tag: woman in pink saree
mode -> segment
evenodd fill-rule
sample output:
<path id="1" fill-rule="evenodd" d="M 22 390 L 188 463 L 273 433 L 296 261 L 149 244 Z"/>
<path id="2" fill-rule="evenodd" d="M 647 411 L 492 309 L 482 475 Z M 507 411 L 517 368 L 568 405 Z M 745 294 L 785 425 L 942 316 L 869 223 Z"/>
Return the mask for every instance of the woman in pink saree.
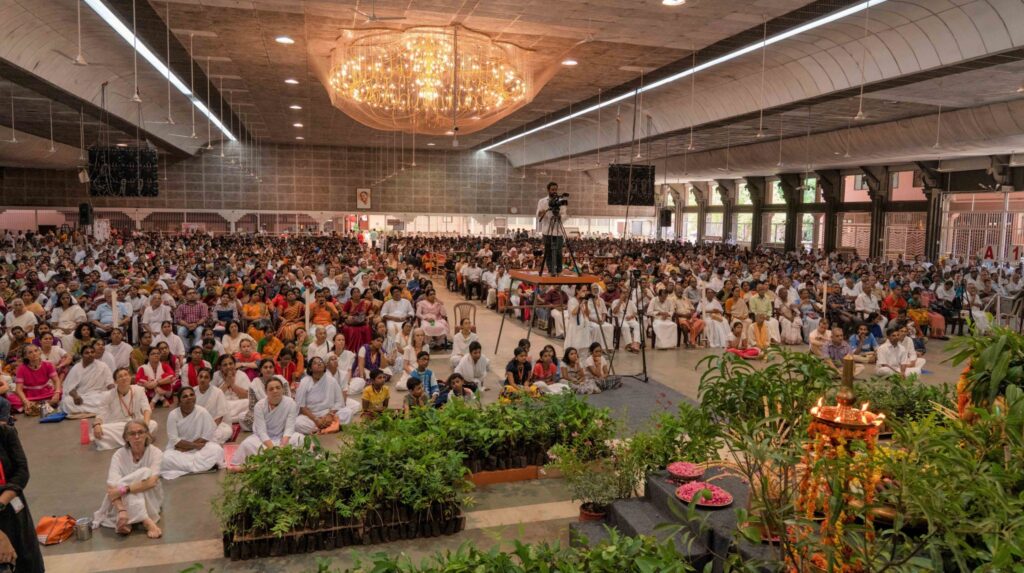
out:
<path id="1" fill-rule="evenodd" d="M 447 322 L 447 315 L 443 303 L 437 299 L 435 290 L 431 288 L 426 294 L 425 298 L 419 301 L 416 308 L 416 314 L 421 322 L 420 326 L 430 339 L 429 344 L 434 347 L 441 346 L 446 343 L 450 328 Z"/>

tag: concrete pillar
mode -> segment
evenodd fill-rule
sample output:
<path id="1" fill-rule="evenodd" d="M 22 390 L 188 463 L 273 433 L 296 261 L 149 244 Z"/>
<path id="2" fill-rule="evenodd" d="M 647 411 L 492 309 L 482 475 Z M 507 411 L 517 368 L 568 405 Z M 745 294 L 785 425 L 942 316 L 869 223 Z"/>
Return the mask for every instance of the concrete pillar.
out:
<path id="1" fill-rule="evenodd" d="M 869 256 L 873 258 L 882 256 L 885 227 L 885 215 L 890 193 L 890 181 L 888 168 L 884 166 L 860 167 L 868 188 L 868 192 L 872 205 L 871 211 L 870 246 Z"/>
<path id="2" fill-rule="evenodd" d="M 843 178 L 838 170 L 821 170 L 815 172 L 819 184 L 821 188 L 823 201 L 825 206 L 823 225 L 824 238 L 823 242 L 824 252 L 830 253 L 836 250 L 838 235 L 837 212 L 842 200 Z"/>
<path id="3" fill-rule="evenodd" d="M 728 179 L 716 180 L 716 189 L 720 196 L 723 206 L 723 230 L 722 237 L 723 243 L 735 238 L 733 231 L 733 224 L 734 210 L 737 199 L 737 189 L 736 180 Z"/>
<path id="4" fill-rule="evenodd" d="M 675 205 L 674 210 L 673 229 L 676 240 L 682 240 L 682 227 L 683 211 L 686 194 L 689 192 L 684 185 L 675 185 L 669 184 L 670 192 L 673 196 Z"/>
<path id="5" fill-rule="evenodd" d="M 700 243 L 704 241 L 706 225 L 707 212 L 707 208 L 709 197 L 709 191 L 710 185 L 705 182 L 692 182 L 693 187 L 692 191 L 698 207 L 697 214 L 697 242 Z"/>
<path id="6" fill-rule="evenodd" d="M 937 170 L 938 162 L 917 162 L 917 166 L 920 171 L 927 203 L 925 234 L 925 249 L 924 254 L 925 258 L 931 261 L 937 261 L 942 248 L 941 244 L 943 217 L 943 202 L 942 189 L 947 186 L 943 183 L 948 181 L 948 175 L 942 173 Z"/>
<path id="7" fill-rule="evenodd" d="M 751 249 L 756 248 L 762 242 L 763 228 L 763 209 L 765 202 L 767 182 L 765 177 L 746 177 L 747 187 L 750 193 L 753 208 L 752 213 L 751 242 Z"/>
<path id="8" fill-rule="evenodd" d="M 780 184 L 786 204 L 787 219 L 786 220 L 784 250 L 788 252 L 797 250 L 799 246 L 799 235 L 800 223 L 798 215 L 798 207 L 802 192 L 803 181 L 801 174 L 779 174 Z"/>

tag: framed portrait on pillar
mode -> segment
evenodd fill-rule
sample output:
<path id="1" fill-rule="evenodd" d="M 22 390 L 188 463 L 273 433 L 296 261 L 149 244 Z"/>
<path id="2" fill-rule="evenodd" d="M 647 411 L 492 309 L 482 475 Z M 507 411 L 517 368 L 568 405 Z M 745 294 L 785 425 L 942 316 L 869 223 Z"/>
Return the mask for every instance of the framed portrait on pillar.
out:
<path id="1" fill-rule="evenodd" d="M 372 196 L 370 188 L 358 188 L 356 191 L 356 208 L 362 210 L 368 210 L 372 208 Z"/>

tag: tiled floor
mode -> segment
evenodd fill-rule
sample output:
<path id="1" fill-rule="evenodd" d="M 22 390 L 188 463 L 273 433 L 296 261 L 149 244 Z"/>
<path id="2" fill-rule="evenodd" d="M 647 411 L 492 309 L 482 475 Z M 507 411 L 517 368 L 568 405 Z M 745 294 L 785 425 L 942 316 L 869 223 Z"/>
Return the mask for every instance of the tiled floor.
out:
<path id="1" fill-rule="evenodd" d="M 331 556 L 338 567 L 352 563 L 351 550 L 251 562 L 231 563 L 222 559 L 218 521 L 210 506 L 219 491 L 220 474 L 206 474 L 165 482 L 165 504 L 162 523 L 165 538 L 152 542 L 139 533 L 122 539 L 109 530 L 97 530 L 90 541 L 73 541 L 43 550 L 48 572 L 122 571 L 155 572 L 178 571 L 198 561 L 219 571 L 312 571 L 318 557 Z M 533 482 L 492 486 L 474 494 L 476 505 L 472 507 L 467 531 L 450 538 L 400 542 L 369 549 L 420 556 L 467 542 L 487 546 L 516 539 L 535 540 L 567 540 L 567 524 L 576 512 L 559 480 L 541 480 Z M 100 502 L 111 453 L 97 453 L 79 444 L 79 424 L 70 420 L 57 425 L 41 425 L 21 416 L 17 425 L 29 460 L 32 478 L 27 490 L 32 516 L 69 514 L 76 517 L 90 516 Z M 649 376 L 689 397 L 696 398 L 700 375 L 697 363 L 711 352 L 706 350 L 651 350 L 646 354 Z M 501 320 L 498 314 L 480 307 L 477 311 L 478 330 L 486 355 L 493 356 L 494 388 L 515 343 L 527 333 L 520 321 L 506 320 L 497 357 L 493 353 Z M 926 381 L 954 383 L 959 372 L 950 365 L 941 363 L 937 347 L 928 356 Z M 621 352 L 614 364 L 619 374 L 640 372 L 641 356 Z M 532 337 L 534 356 L 544 344 L 551 343 L 561 352 L 561 342 L 547 339 L 535 332 Z M 162 424 L 156 436 L 158 445 L 166 443 L 165 422 L 168 410 L 159 410 L 154 417 Z M 448 360 L 439 357 L 431 363 L 438 377 L 449 375 Z M 440 289 L 439 295 L 449 308 L 462 299 Z M 484 393 L 485 403 L 497 399 L 496 388 Z"/>

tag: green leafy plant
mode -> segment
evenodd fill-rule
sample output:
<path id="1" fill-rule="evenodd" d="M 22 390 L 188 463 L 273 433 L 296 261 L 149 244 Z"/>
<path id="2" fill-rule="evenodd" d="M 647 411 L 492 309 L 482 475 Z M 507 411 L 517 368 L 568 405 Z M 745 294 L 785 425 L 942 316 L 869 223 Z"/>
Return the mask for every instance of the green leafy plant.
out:
<path id="1" fill-rule="evenodd" d="M 854 383 L 857 403 L 869 402 L 871 411 L 878 413 L 884 413 L 888 419 L 907 421 L 920 420 L 932 414 L 935 410 L 935 405 L 946 407 L 954 407 L 953 388 L 948 384 L 933 385 L 924 383 L 915 376 L 903 377 L 895 375 L 885 378 L 875 378 Z"/>
<path id="2" fill-rule="evenodd" d="M 954 353 L 949 359 L 955 366 L 967 362 L 970 367 L 965 390 L 970 393 L 973 404 L 986 406 L 993 404 L 998 396 L 1005 395 L 1009 386 L 1024 387 L 1024 335 L 1004 327 L 995 327 L 986 335 L 975 335 L 957 338 L 947 347 Z"/>
<path id="3" fill-rule="evenodd" d="M 699 387 L 702 408 L 716 423 L 730 424 L 742 420 L 759 419 L 775 415 L 783 415 L 797 419 L 820 397 L 838 383 L 838 373 L 815 356 L 774 347 L 767 351 L 767 366 L 760 368 L 730 353 L 707 356 L 698 365 L 705 368 Z"/>

